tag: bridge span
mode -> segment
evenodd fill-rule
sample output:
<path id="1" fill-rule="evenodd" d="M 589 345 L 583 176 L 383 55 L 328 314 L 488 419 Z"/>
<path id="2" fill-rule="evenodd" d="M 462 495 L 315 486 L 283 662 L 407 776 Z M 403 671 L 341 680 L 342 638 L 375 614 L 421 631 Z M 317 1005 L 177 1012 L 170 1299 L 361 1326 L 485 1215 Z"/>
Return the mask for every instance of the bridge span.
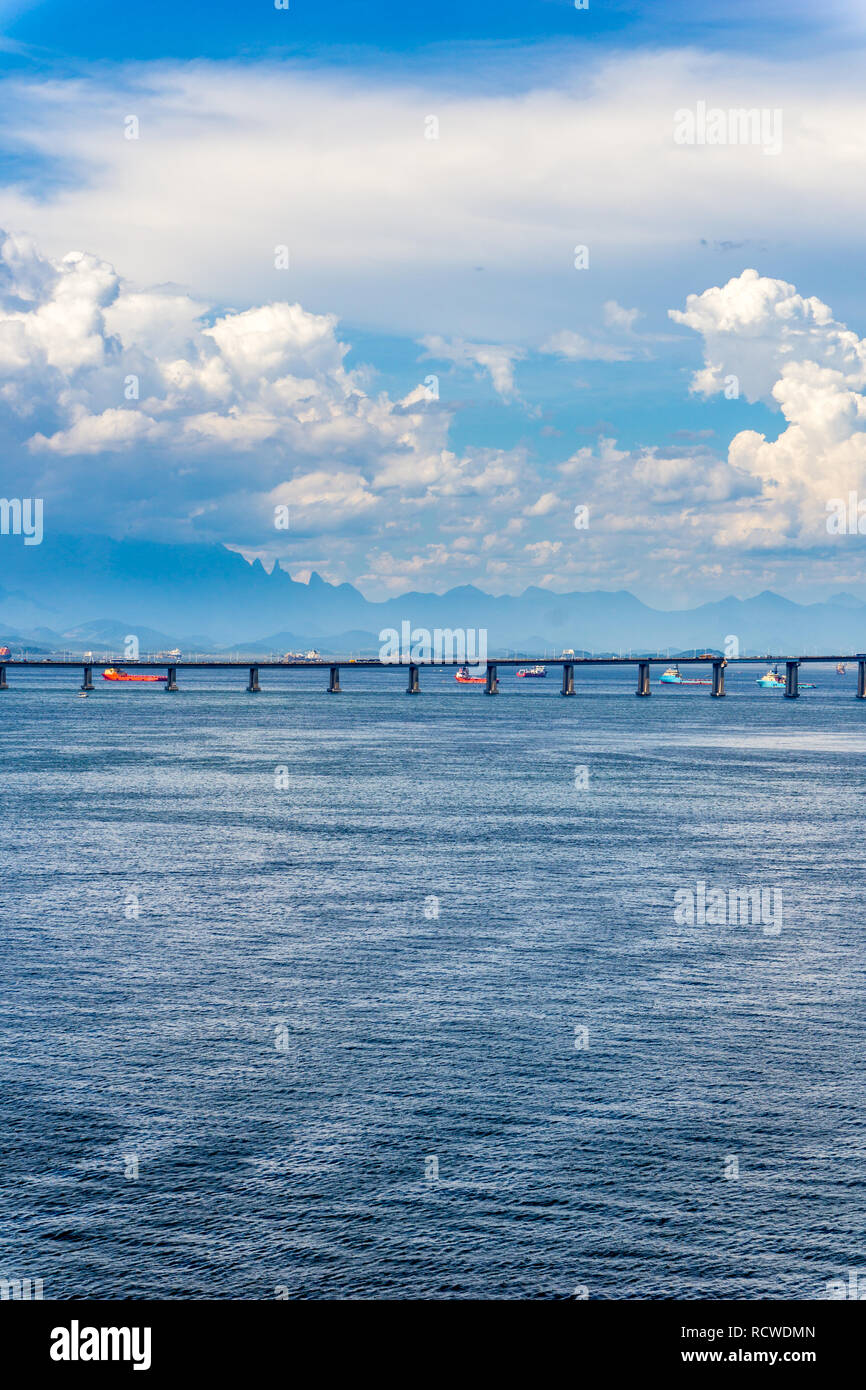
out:
<path id="1" fill-rule="evenodd" d="M 320 669 L 328 671 L 327 693 L 341 694 L 340 670 L 406 670 L 408 679 L 407 694 L 421 694 L 420 673 L 424 667 L 456 668 L 467 664 L 457 660 L 384 662 L 378 659 L 326 658 L 317 660 L 181 659 L 167 658 L 125 660 L 118 658 L 102 659 L 0 658 L 0 692 L 8 690 L 7 671 L 73 668 L 83 670 L 81 693 L 94 691 L 93 672 L 119 665 L 127 672 L 166 670 L 165 692 L 178 692 L 177 672 L 185 670 L 243 670 L 248 672 L 247 693 L 261 693 L 259 674 L 262 670 L 297 670 Z M 574 670 L 586 667 L 637 667 L 637 696 L 650 697 L 650 667 L 675 665 L 711 667 L 710 693 L 713 698 L 725 697 L 726 658 L 711 654 L 691 658 L 659 656 L 524 658 L 492 658 L 481 664 L 486 695 L 495 695 L 498 690 L 498 667 L 525 667 L 530 664 L 562 668 L 561 695 L 575 695 Z M 799 669 L 801 664 L 837 664 L 857 661 L 857 699 L 866 700 L 866 653 L 852 655 L 766 656 L 736 658 L 736 664 L 785 666 L 785 698 L 799 698 Z"/>

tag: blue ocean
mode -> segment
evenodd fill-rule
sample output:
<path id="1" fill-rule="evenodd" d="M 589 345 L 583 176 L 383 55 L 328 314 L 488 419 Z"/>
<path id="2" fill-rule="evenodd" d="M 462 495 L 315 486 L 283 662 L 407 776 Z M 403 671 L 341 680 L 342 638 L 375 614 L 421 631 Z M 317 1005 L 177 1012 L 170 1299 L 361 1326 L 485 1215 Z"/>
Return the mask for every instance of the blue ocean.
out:
<path id="1" fill-rule="evenodd" d="M 653 687 L 652 699 L 635 700 L 635 670 L 576 672 L 576 697 L 560 698 L 558 671 L 532 683 L 501 668 L 499 695 L 456 686 L 449 672 L 421 669 L 421 696 L 405 695 L 406 674 L 342 667 L 342 694 L 326 694 L 326 671 L 261 672 L 262 694 L 245 694 L 246 672 L 178 672 L 179 690 L 100 686 L 81 699 L 80 672 L 11 671 L 0 709 L 3 730 L 0 1277 L 42 1279 L 45 1299 L 801 1299 L 825 1298 L 827 1282 L 866 1264 L 863 1223 L 866 1140 L 864 1114 L 866 705 L 855 700 L 855 672 L 804 666 L 801 678 L 818 684 L 795 702 L 755 687 L 756 667 L 730 667 L 724 701 L 699 688 Z M 687 911 L 714 891 L 768 894 L 773 921 Z"/>

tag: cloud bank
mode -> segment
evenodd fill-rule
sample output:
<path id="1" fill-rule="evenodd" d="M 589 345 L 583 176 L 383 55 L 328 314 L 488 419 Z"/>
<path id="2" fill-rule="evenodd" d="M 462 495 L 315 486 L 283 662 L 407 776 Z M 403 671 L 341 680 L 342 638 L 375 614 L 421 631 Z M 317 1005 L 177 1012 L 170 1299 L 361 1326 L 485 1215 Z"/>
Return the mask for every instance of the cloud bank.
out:
<path id="1" fill-rule="evenodd" d="M 61 529 L 218 541 L 303 573 L 316 566 L 332 579 L 351 579 L 374 596 L 412 587 L 443 588 L 469 579 L 497 592 L 535 582 L 556 588 L 644 586 L 661 571 L 682 586 L 725 581 L 731 588 L 772 579 L 797 555 L 830 576 L 842 564 L 861 574 L 856 552 L 834 548 L 826 528 L 827 500 L 866 486 L 866 345 L 818 299 L 803 297 L 792 285 L 748 271 L 689 299 L 670 318 L 701 336 L 705 363 L 694 376 L 693 390 L 710 398 L 734 375 L 749 399 L 768 401 L 784 421 L 777 438 L 741 429 L 722 455 L 703 440 L 626 449 L 607 436 L 543 465 L 526 442 L 514 447 L 451 447 L 452 413 L 422 384 L 426 355 L 419 351 L 419 385 L 399 400 L 376 388 L 373 368 L 347 369 L 337 318 L 280 300 L 238 311 L 219 311 L 173 286 L 134 287 L 95 255 L 76 250 L 54 263 L 27 238 L 8 236 L 0 252 L 0 421 L 6 448 L 5 495 L 45 496 L 46 524 Z M 514 378 L 532 354 L 464 340 L 429 341 L 430 351 L 468 373 L 486 370 L 503 396 L 518 398 Z M 589 507 L 589 526 L 575 526 L 576 508 Z M 616 305 L 607 321 L 622 320 Z"/>
<path id="2" fill-rule="evenodd" d="M 857 258 L 865 194 L 858 172 L 866 159 L 866 100 L 857 72 L 814 56 L 804 61 L 683 50 L 585 54 L 579 65 L 559 54 L 508 68 L 509 84 L 491 91 L 480 72 L 456 85 L 442 73 L 411 76 L 305 67 L 297 63 L 141 64 L 43 83 L 11 78 L 0 101 L 4 140 L 24 172 L 0 191 L 0 221 L 32 232 L 55 258 L 73 245 L 86 246 L 143 285 L 177 280 L 216 304 L 252 304 L 288 296 L 365 326 L 417 338 L 430 333 L 476 341 L 540 342 L 561 328 L 562 302 L 589 295 L 596 306 L 621 300 L 638 273 L 647 287 L 670 279 L 673 265 L 706 265 L 701 239 L 731 237 L 753 244 L 788 245 L 794 227 L 800 245 L 843 248 Z M 677 146 L 673 113 L 701 101 L 720 108 L 782 109 L 785 150 L 770 160 L 756 146 Z M 589 247 L 591 270 L 582 277 L 573 264 L 575 243 Z M 273 247 L 285 244 L 290 252 L 289 274 L 274 269 Z M 136 116 L 138 139 L 125 139 L 129 115 Z"/>

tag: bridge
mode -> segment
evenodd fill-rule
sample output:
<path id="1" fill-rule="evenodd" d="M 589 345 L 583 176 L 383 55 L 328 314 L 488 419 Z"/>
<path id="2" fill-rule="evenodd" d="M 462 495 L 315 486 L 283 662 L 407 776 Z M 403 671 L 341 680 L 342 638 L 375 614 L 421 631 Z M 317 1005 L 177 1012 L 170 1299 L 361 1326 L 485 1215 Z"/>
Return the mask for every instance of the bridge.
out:
<path id="1" fill-rule="evenodd" d="M 420 694 L 420 670 L 427 667 L 457 668 L 467 663 L 453 659 L 422 662 L 340 658 L 309 660 L 192 659 L 80 660 L 3 657 L 0 661 L 0 691 L 8 690 L 7 671 L 73 668 L 83 670 L 82 693 L 94 691 L 93 671 L 118 665 L 128 671 L 166 670 L 165 692 L 178 692 L 178 670 L 248 670 L 247 693 L 261 693 L 260 670 L 322 669 L 329 672 L 328 694 L 341 693 L 340 669 L 385 670 L 405 669 L 408 677 L 407 694 Z M 498 693 L 498 667 L 523 667 L 532 664 L 562 668 L 562 696 L 574 696 L 574 670 L 586 667 L 637 667 L 637 696 L 650 697 L 650 670 L 653 665 L 669 666 L 674 664 L 712 668 L 710 691 L 713 698 L 725 697 L 726 658 L 709 654 L 690 658 L 663 656 L 524 658 L 492 658 L 484 662 L 485 695 Z M 785 698 L 799 698 L 799 668 L 801 664 L 837 664 L 858 661 L 857 698 L 866 701 L 866 653 L 851 655 L 763 656 L 735 658 L 736 664 L 785 666 Z"/>

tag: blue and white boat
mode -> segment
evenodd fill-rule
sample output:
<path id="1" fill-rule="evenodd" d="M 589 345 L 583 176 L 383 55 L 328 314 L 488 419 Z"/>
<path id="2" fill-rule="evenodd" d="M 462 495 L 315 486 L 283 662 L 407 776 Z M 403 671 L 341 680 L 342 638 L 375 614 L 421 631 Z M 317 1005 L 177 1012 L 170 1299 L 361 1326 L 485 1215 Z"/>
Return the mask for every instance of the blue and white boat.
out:
<path id="1" fill-rule="evenodd" d="M 709 685 L 710 681 L 705 679 L 697 678 L 683 678 L 679 671 L 677 664 L 666 669 L 660 678 L 660 683 L 679 685 Z"/>
<path id="2" fill-rule="evenodd" d="M 786 686 L 786 682 L 785 677 L 781 675 L 775 667 L 755 682 L 761 688 L 766 689 L 785 690 Z M 803 682 L 798 682 L 798 689 L 812 689 L 817 688 L 813 683 Z"/>

